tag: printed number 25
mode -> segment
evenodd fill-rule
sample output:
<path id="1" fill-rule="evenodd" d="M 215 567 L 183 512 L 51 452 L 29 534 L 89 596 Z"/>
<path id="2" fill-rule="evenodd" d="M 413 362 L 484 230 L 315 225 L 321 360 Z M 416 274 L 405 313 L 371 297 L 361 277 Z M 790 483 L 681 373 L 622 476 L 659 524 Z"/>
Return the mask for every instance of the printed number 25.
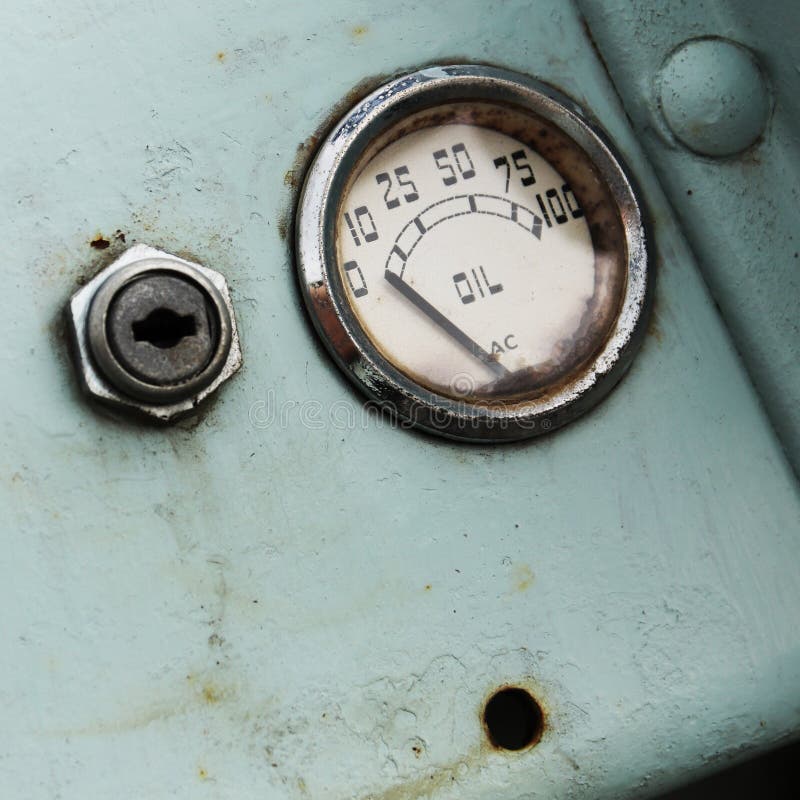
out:
<path id="1" fill-rule="evenodd" d="M 407 204 L 416 201 L 419 197 L 416 186 L 410 176 L 408 166 L 402 165 L 393 170 L 397 183 L 401 187 L 405 187 L 406 191 L 402 194 Z M 376 175 L 376 182 L 379 184 L 386 184 L 386 189 L 384 195 L 384 199 L 387 209 L 391 210 L 400 206 L 400 199 L 397 197 L 389 197 L 393 187 L 392 177 L 387 171 Z M 405 180 L 404 176 L 409 176 Z"/>

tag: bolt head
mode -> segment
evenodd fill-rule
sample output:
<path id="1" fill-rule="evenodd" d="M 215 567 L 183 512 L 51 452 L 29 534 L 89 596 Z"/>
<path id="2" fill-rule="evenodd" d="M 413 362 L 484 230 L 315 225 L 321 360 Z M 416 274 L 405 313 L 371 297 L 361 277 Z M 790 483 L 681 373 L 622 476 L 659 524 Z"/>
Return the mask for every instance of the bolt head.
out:
<path id="1" fill-rule="evenodd" d="M 134 245 L 73 295 L 67 308 L 80 382 L 86 394 L 97 401 L 166 422 L 190 413 L 240 368 L 242 356 L 229 289 L 223 275 L 206 267 L 146 245 Z M 159 315 L 166 312 L 177 335 L 176 341 L 162 341 L 158 334 Z"/>
<path id="2" fill-rule="evenodd" d="M 733 156 L 754 144 L 762 134 L 767 124 L 771 105 L 770 90 L 754 54 L 735 42 L 717 37 L 707 37 L 686 41 L 669 55 L 661 71 L 660 80 L 660 99 L 663 116 L 671 131 L 680 142 L 695 153 L 718 158 Z"/>

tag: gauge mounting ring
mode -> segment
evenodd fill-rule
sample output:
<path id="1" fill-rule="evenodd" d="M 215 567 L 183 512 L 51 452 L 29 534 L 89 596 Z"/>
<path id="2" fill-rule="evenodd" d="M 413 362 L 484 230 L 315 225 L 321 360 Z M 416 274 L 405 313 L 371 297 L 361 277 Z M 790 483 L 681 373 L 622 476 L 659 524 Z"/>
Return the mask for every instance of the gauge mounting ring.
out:
<path id="1" fill-rule="evenodd" d="M 643 207 L 634 184 L 607 135 L 575 102 L 539 80 L 502 69 L 480 65 L 429 67 L 395 79 L 373 92 L 348 112 L 321 145 L 308 172 L 299 201 L 295 231 L 296 260 L 302 292 L 314 326 L 335 362 L 372 402 L 395 413 L 399 426 L 414 426 L 450 438 L 480 442 L 512 441 L 550 432 L 580 416 L 607 395 L 625 373 L 642 340 L 652 300 L 654 277 L 648 253 L 649 237 Z M 603 185 L 620 229 L 622 277 L 618 282 L 613 316 L 593 350 L 571 369 L 525 395 L 486 398 L 437 391 L 404 370 L 372 338 L 352 306 L 339 264 L 337 232 L 343 199 L 359 171 L 390 141 L 391 131 L 422 111 L 459 105 L 486 104 L 513 110 L 559 134 L 578 158 L 590 164 L 592 180 Z"/>

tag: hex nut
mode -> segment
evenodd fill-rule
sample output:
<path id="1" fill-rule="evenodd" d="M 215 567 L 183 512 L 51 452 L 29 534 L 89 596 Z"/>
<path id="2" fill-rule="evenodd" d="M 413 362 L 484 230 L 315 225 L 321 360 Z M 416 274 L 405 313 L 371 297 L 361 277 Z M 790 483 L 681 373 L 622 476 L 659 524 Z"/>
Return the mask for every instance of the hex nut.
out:
<path id="1" fill-rule="evenodd" d="M 213 270 L 143 244 L 130 248 L 73 295 L 67 308 L 80 382 L 87 396 L 109 405 L 133 411 L 167 422 L 189 413 L 241 367 L 242 356 L 230 294 L 225 278 Z"/>

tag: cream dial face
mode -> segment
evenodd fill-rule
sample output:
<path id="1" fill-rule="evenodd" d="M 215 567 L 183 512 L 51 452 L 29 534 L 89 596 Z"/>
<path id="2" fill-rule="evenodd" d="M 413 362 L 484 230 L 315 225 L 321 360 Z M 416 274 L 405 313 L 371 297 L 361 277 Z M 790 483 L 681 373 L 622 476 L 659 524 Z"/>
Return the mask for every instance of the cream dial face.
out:
<path id="1" fill-rule="evenodd" d="M 535 384 L 537 375 L 551 374 L 572 357 L 576 339 L 586 349 L 585 319 L 596 290 L 596 255 L 586 217 L 569 183 L 546 159 L 514 137 L 480 125 L 456 122 L 426 127 L 402 135 L 361 166 L 340 203 L 337 220 L 338 266 L 349 304 L 373 344 L 396 368 L 424 387 L 450 397 L 499 398 L 514 392 L 515 375 Z"/>

